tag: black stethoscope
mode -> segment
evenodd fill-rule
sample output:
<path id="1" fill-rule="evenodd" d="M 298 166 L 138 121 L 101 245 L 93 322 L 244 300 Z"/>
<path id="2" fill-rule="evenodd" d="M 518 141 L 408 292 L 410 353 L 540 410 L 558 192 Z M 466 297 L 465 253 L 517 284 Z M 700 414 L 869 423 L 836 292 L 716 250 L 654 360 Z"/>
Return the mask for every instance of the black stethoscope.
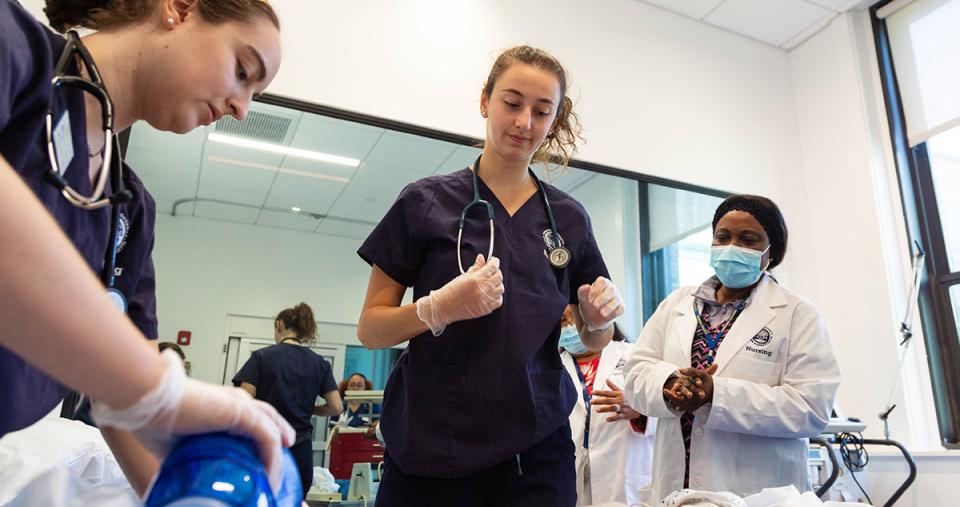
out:
<path id="1" fill-rule="evenodd" d="M 110 298 L 121 311 L 126 312 L 127 300 L 115 286 L 115 270 L 120 220 L 120 210 L 118 205 L 132 200 L 132 193 L 124 188 L 119 142 L 114 131 L 114 114 L 112 102 L 104 86 L 99 72 L 91 56 L 74 30 L 67 32 L 66 44 L 55 66 L 52 84 L 50 105 L 46 117 L 46 136 L 50 169 L 45 174 L 46 180 L 60 191 L 64 198 L 72 205 L 85 210 L 96 210 L 112 204 L 110 233 L 104 257 L 104 267 L 101 277 Z M 92 196 L 84 196 L 71 187 L 64 176 L 58 160 L 54 139 L 54 124 L 56 95 L 62 88 L 75 88 L 92 95 L 100 102 L 105 139 L 100 170 Z M 79 57 L 90 76 L 91 80 L 65 73 L 75 57 Z M 114 192 L 108 196 L 103 196 L 108 176 Z M 62 115 L 58 121 L 63 121 Z"/>
<path id="2" fill-rule="evenodd" d="M 462 210 L 459 222 L 457 244 L 457 254 L 458 264 L 461 274 L 465 272 L 462 262 L 460 250 L 463 231 L 468 212 L 475 206 L 481 205 L 486 208 L 490 226 L 490 244 L 487 259 L 493 256 L 494 240 L 494 210 L 492 205 L 487 201 L 480 198 L 478 177 L 481 155 L 475 161 L 472 172 L 473 188 L 473 200 Z M 528 168 L 529 173 L 536 185 L 547 213 L 553 239 L 553 244 L 548 246 L 547 256 L 550 264 L 555 268 L 562 269 L 568 265 L 571 257 L 569 250 L 563 246 L 562 241 L 558 233 L 551 207 L 548 200 L 545 189 L 540 181 L 532 170 Z"/>

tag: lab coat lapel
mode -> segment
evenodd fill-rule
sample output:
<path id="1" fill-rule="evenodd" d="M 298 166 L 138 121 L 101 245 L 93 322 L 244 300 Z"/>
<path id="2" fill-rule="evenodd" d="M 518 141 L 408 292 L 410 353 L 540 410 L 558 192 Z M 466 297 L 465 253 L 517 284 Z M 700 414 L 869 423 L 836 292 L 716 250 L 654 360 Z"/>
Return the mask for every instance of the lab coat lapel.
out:
<path id="1" fill-rule="evenodd" d="M 619 349 L 617 343 L 612 342 L 602 351 L 595 379 L 594 389 L 610 390 L 606 383 L 606 379 L 610 378 L 620 358 Z M 618 387 L 623 388 L 619 384 Z"/>
<path id="2" fill-rule="evenodd" d="M 690 366 L 690 362 L 693 338 L 696 331 L 697 322 L 692 310 L 694 298 L 692 291 L 691 293 L 680 298 L 678 302 L 672 310 L 677 313 L 672 318 L 674 328 L 673 333 L 676 340 L 676 345 L 682 352 L 680 367 Z"/>
<path id="3" fill-rule="evenodd" d="M 745 345 L 776 317 L 776 312 L 772 309 L 786 305 L 786 299 L 779 285 L 772 281 L 769 275 L 765 275 L 756 289 L 751 302 L 743 311 L 731 328 L 728 335 L 724 338 L 719 348 L 715 362 L 719 365 L 717 374 L 722 373 L 736 355 L 742 350 Z"/>

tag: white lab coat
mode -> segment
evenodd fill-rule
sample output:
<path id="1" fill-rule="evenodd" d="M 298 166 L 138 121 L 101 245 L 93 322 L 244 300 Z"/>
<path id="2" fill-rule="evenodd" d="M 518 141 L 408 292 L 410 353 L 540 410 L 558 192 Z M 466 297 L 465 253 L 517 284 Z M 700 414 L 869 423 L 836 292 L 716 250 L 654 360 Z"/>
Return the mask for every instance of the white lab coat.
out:
<path id="1" fill-rule="evenodd" d="M 695 413 L 690 462 L 690 488 L 711 491 L 730 491 L 743 497 L 765 489 L 793 484 L 801 491 L 810 490 L 807 472 L 808 437 L 818 435 L 826 426 L 840 380 L 840 371 L 822 318 L 814 305 L 781 287 L 766 274 L 755 290 L 751 302 L 741 313 L 718 349 L 712 403 L 700 407 Z M 636 345 L 627 353 L 625 400 L 638 411 L 660 418 L 656 436 L 652 504 L 683 486 L 684 449 L 680 419 L 665 403 L 661 389 L 670 375 L 680 367 L 690 365 L 692 342 L 697 324 L 693 310 L 694 294 L 699 287 L 683 287 L 667 297 L 644 327 Z"/>
<path id="2" fill-rule="evenodd" d="M 621 502 L 630 505 L 646 499 L 646 495 L 640 496 L 641 489 L 649 492 L 653 459 L 653 437 L 656 427 L 656 418 L 649 419 L 644 433 L 635 432 L 628 421 L 605 421 L 613 413 L 597 413 L 597 406 L 591 405 L 591 425 L 589 435 L 589 458 L 592 498 L 592 503 Z M 582 385 L 575 369 L 575 359 L 565 350 L 561 354 L 563 363 L 577 390 L 577 402 L 570 415 L 571 432 L 576 448 L 576 459 L 578 474 L 578 481 L 582 481 L 582 464 L 584 459 L 583 436 L 586 412 L 582 392 Z M 610 379 L 616 386 L 623 387 L 624 356 L 631 347 L 630 343 L 612 341 L 602 350 L 593 389 L 609 390 L 605 380 Z"/>

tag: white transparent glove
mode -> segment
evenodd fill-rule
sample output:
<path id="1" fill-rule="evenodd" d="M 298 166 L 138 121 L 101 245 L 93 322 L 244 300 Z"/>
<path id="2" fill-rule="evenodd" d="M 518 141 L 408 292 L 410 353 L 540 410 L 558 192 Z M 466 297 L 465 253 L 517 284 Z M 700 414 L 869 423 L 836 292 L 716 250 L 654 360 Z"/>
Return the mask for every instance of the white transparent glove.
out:
<path id="1" fill-rule="evenodd" d="M 419 299 L 416 303 L 417 315 L 429 328 L 438 337 L 449 323 L 481 317 L 489 314 L 501 306 L 503 302 L 503 275 L 499 268 L 499 258 L 492 257 L 486 262 L 482 254 L 478 254 L 474 265 L 439 289 Z"/>
<path id="2" fill-rule="evenodd" d="M 624 313 L 623 301 L 617 288 L 609 279 L 600 276 L 590 285 L 584 284 L 578 289 L 579 309 L 583 321 L 589 331 L 594 332 L 606 329 L 613 324 L 617 317 Z"/>
<path id="3" fill-rule="evenodd" d="M 271 486 L 275 491 L 279 488 L 282 459 L 282 448 L 294 444 L 295 431 L 271 405 L 254 399 L 243 389 L 204 383 L 186 377 L 179 356 L 169 349 L 160 355 L 166 364 L 166 369 L 158 385 L 131 406 L 121 409 L 116 409 L 97 401 L 92 402 L 91 416 L 99 426 L 109 426 L 132 432 L 150 450 L 162 459 L 168 454 L 175 436 L 220 431 L 252 437 L 265 464 Z"/>

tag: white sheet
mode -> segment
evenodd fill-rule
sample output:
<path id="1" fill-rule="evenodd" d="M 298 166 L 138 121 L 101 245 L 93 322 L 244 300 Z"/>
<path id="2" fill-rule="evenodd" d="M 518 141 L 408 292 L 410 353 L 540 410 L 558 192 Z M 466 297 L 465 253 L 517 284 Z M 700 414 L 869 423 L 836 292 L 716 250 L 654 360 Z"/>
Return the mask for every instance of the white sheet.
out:
<path id="1" fill-rule="evenodd" d="M 55 417 L 47 417 L 25 429 L 5 435 L 0 441 L 0 506 L 9 505 L 27 484 L 55 469 L 67 472 L 57 477 L 51 475 L 49 479 L 62 482 L 76 479 L 78 487 L 130 489 L 129 484 L 98 430 L 79 422 Z"/>

